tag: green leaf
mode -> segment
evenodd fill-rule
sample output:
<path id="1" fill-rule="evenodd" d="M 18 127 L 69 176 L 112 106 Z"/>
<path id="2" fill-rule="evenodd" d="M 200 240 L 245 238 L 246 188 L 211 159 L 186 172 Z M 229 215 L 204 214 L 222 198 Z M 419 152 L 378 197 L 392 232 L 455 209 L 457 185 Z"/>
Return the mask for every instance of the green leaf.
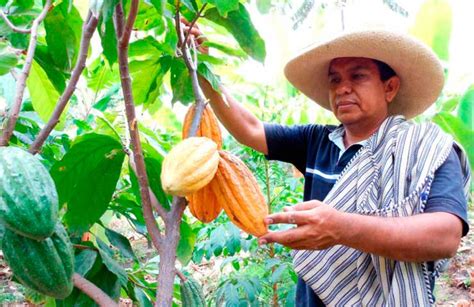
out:
<path id="1" fill-rule="evenodd" d="M 252 283 L 249 281 L 245 279 L 241 279 L 240 278 L 239 283 L 245 291 L 249 300 L 251 302 L 255 300 L 256 296 L 256 292 L 254 287 Z"/>
<path id="2" fill-rule="evenodd" d="M 17 63 L 17 57 L 15 53 L 11 50 L 8 47 L 7 43 L 3 42 L 0 41 L 0 76 L 8 73 L 11 69 L 15 67 Z"/>
<path id="3" fill-rule="evenodd" d="M 128 239 L 124 236 L 117 232 L 108 228 L 105 228 L 105 234 L 112 245 L 116 247 L 121 253 L 125 258 L 132 259 L 136 260 L 137 259 L 134 253 L 130 243 Z"/>
<path id="4" fill-rule="evenodd" d="M 460 98 L 462 98 L 458 95 L 454 96 L 453 96 L 450 98 L 440 102 L 437 102 L 437 106 L 441 106 L 441 111 L 446 112 L 452 112 L 459 104 Z"/>
<path id="5" fill-rule="evenodd" d="M 83 135 L 71 148 L 64 156 L 62 160 L 57 162 L 52 168 L 51 174 L 56 184 L 59 196 L 60 206 L 67 205 L 67 211 L 65 215 L 66 222 L 72 231 L 82 231 L 87 229 L 100 218 L 107 208 L 117 184 L 125 154 L 120 143 L 114 138 L 106 135 L 92 134 Z"/>
<path id="6" fill-rule="evenodd" d="M 134 61 L 130 63 L 130 71 L 132 79 L 132 86 L 135 102 L 138 105 L 142 104 L 147 105 L 155 103 L 162 89 L 163 77 L 170 68 L 171 57 L 165 55 L 158 60 Z"/>
<path id="7" fill-rule="evenodd" d="M 18 14 L 26 11 L 32 8 L 34 4 L 35 1 L 33 0 L 17 0 L 13 1 L 7 1 L 9 2 L 8 9 L 9 13 L 14 14 Z"/>
<path id="8" fill-rule="evenodd" d="M 473 120 L 474 114 L 474 85 L 472 85 L 464 94 L 461 99 L 460 102 L 458 110 L 458 115 L 459 117 L 462 121 L 470 130 L 474 130 L 474 124 Z"/>
<path id="9" fill-rule="evenodd" d="M 416 19 L 413 27 L 410 31 L 414 36 L 420 39 L 430 46 L 431 46 L 435 53 L 443 60 L 449 60 L 449 44 L 452 26 L 452 10 L 449 1 L 445 0 L 428 0 L 422 4 L 416 16 Z"/>
<path id="10" fill-rule="evenodd" d="M 99 35 L 101 39 L 101 44 L 103 51 L 103 53 L 108 62 L 110 68 L 117 60 L 117 39 L 112 17 L 107 20 L 104 16 L 100 16 L 102 17 L 99 19 L 98 28 Z"/>
<path id="11" fill-rule="evenodd" d="M 157 34 L 162 33 L 165 29 L 165 22 L 160 14 L 158 14 L 154 8 L 153 10 L 153 5 L 145 2 L 140 2 L 137 15 L 136 20 L 134 24 L 134 28 L 136 29 L 145 31 L 153 29 L 155 30 Z"/>
<path id="12" fill-rule="evenodd" d="M 460 119 L 448 113 L 440 112 L 434 116 L 432 120 L 437 124 L 445 131 L 453 136 L 456 141 L 461 144 L 467 154 L 469 161 L 471 169 L 474 169 L 474 130 L 468 129 Z"/>
<path id="13" fill-rule="evenodd" d="M 220 15 L 224 17 L 227 17 L 228 12 L 234 11 L 239 9 L 239 0 L 207 0 L 206 2 L 215 5 Z"/>
<path id="14" fill-rule="evenodd" d="M 75 272 L 81 275 L 82 276 L 84 276 L 90 271 L 94 264 L 96 260 L 97 256 L 97 252 L 93 250 L 84 250 L 75 256 L 74 268 L 75 266 Z"/>
<path id="15" fill-rule="evenodd" d="M 26 82 L 33 106 L 39 116 L 44 122 L 48 121 L 54 110 L 60 95 L 43 69 L 37 62 L 33 60 L 29 76 Z M 66 110 L 61 116 L 60 121 L 56 127 L 56 129 L 61 129 L 64 127 Z"/>
<path id="16" fill-rule="evenodd" d="M 166 8 L 166 0 L 150 0 L 150 2 L 154 7 L 159 14 L 162 16 Z"/>
<path id="17" fill-rule="evenodd" d="M 191 259 L 196 239 L 196 233 L 193 229 L 187 222 L 183 220 L 180 226 L 180 240 L 177 247 L 177 258 L 181 263 L 184 267 Z"/>
<path id="18" fill-rule="evenodd" d="M 95 60 L 86 68 L 85 73 L 88 87 L 97 93 L 99 91 L 104 89 L 108 89 L 112 86 L 120 83 L 120 79 L 118 70 L 116 65 L 110 66 L 106 65 L 104 57 L 100 56 Z"/>
<path id="19" fill-rule="evenodd" d="M 211 8 L 206 13 L 204 17 L 226 28 L 234 37 L 244 51 L 257 61 L 264 62 L 266 54 L 265 43 L 254 26 L 251 20 L 250 15 L 246 9 L 242 4 L 239 4 L 239 10 L 229 12 L 226 18 L 222 17 L 219 13 L 216 8 Z"/>
<path id="20" fill-rule="evenodd" d="M 116 5 L 118 4 L 119 0 L 104 0 L 103 3 L 102 9 L 102 13 L 101 17 L 107 22 L 110 20 L 112 20 Z"/>
<path id="21" fill-rule="evenodd" d="M 247 55 L 244 51 L 239 48 L 234 48 L 231 46 L 225 45 L 221 43 L 209 41 L 206 41 L 202 44 L 205 46 L 216 49 L 228 55 L 237 57 L 241 58 L 245 58 Z"/>
<path id="22" fill-rule="evenodd" d="M 148 36 L 142 39 L 137 40 L 130 44 L 129 49 L 129 57 L 135 59 L 139 61 L 144 60 L 158 60 L 162 53 L 161 47 L 159 42 L 152 36 Z"/>
<path id="23" fill-rule="evenodd" d="M 110 272 L 111 272 L 116 275 L 119 281 L 122 286 L 126 286 L 127 285 L 128 277 L 127 273 L 124 268 L 119 265 L 112 257 L 107 250 L 108 246 L 101 240 L 97 237 L 97 243 L 99 247 L 99 252 L 102 258 L 104 264 Z"/>
<path id="24" fill-rule="evenodd" d="M 38 44 L 35 52 L 34 59 L 41 67 L 46 73 L 48 77 L 58 92 L 61 93 L 63 92 L 66 86 L 66 76 L 63 71 L 56 66 L 55 65 L 47 46 L 42 44 Z"/>
<path id="25" fill-rule="evenodd" d="M 70 71 L 75 63 L 80 43 L 82 28 L 82 20 L 78 11 L 74 6 L 68 7 L 68 2 L 63 2 L 52 9 L 48 14 L 44 21 L 44 24 L 46 32 L 46 39 L 51 56 L 56 65 L 64 71 Z"/>
<path id="26" fill-rule="evenodd" d="M 143 148 L 145 164 L 150 188 L 153 192 L 157 198 L 159 202 L 167 211 L 170 207 L 170 203 L 165 192 L 163 191 L 161 183 L 161 172 L 162 164 L 164 157 L 149 144 L 143 143 Z M 132 189 L 138 201 L 141 202 L 141 198 L 139 189 L 139 185 L 136 176 L 132 170 L 130 172 L 130 178 L 132 185 Z"/>
<path id="27" fill-rule="evenodd" d="M 172 103 L 174 103 L 178 101 L 186 105 L 194 101 L 195 99 L 192 88 L 192 84 L 190 75 L 186 66 L 182 60 L 178 59 L 173 59 L 171 67 L 171 85 L 173 94 Z"/>
<path id="28" fill-rule="evenodd" d="M 206 79 L 210 83 L 214 90 L 220 92 L 219 88 L 220 82 L 220 80 L 218 76 L 212 73 L 209 66 L 205 63 L 200 63 L 198 66 L 198 73 Z"/>
<path id="29" fill-rule="evenodd" d="M 273 271 L 271 277 L 272 283 L 274 283 L 278 282 L 281 278 L 282 273 L 287 269 L 287 266 L 285 265 L 279 265 L 274 272 Z"/>
<path id="30" fill-rule="evenodd" d="M 139 303 L 139 306 L 142 307 L 152 307 L 153 305 L 149 298 L 146 295 L 143 290 L 138 287 L 134 287 L 134 293 Z"/>
<path id="31" fill-rule="evenodd" d="M 179 2 L 190 11 L 194 13 L 198 12 L 197 11 L 197 7 L 195 1 L 191 0 L 182 0 Z M 168 0 L 168 2 L 173 4 L 174 5 L 175 0 Z"/>

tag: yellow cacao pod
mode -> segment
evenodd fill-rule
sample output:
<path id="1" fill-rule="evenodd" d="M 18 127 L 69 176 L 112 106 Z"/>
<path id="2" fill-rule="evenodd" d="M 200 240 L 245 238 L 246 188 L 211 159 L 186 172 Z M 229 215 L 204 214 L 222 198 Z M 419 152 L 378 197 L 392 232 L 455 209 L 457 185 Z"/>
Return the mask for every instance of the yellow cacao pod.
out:
<path id="1" fill-rule="evenodd" d="M 235 225 L 246 232 L 258 237 L 263 235 L 268 232 L 267 226 L 265 225 L 263 220 L 268 214 L 268 208 L 265 201 L 264 196 L 254 176 L 245 164 L 237 157 L 225 151 L 219 151 L 220 159 L 218 169 L 213 180 L 211 181 L 210 185 L 214 192 L 220 204 L 222 204 L 224 210 Z"/>
<path id="2" fill-rule="evenodd" d="M 208 223 L 216 219 L 222 210 L 222 205 L 218 201 L 214 193 L 209 184 L 204 187 L 196 192 L 192 194 L 187 197 L 189 203 L 189 207 L 191 214 L 199 220 L 204 223 Z"/>
<path id="3" fill-rule="evenodd" d="M 172 195 L 185 196 L 194 193 L 209 183 L 213 178 L 217 169 L 219 161 L 219 155 L 217 149 L 217 145 L 210 139 L 203 137 L 191 137 L 182 141 L 172 149 L 165 158 L 162 165 L 161 180 L 163 190 L 167 193 Z"/>
<path id="4" fill-rule="evenodd" d="M 209 105 L 206 105 L 203 111 L 200 123 L 197 131 L 196 136 L 200 136 L 209 138 L 214 141 L 217 145 L 218 149 L 222 149 L 222 136 L 218 121 L 216 116 L 212 109 Z M 194 103 L 188 110 L 185 116 L 183 124 L 182 137 L 183 139 L 187 137 L 190 129 L 196 108 Z"/>

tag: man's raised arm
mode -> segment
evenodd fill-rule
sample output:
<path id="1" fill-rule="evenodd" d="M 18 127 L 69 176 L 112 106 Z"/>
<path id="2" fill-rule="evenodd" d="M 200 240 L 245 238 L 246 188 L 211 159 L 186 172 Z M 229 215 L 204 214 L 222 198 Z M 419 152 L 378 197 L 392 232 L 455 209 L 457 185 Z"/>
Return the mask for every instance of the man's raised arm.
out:
<path id="1" fill-rule="evenodd" d="M 208 81 L 201 77 L 199 79 L 201 87 L 206 97 L 208 98 L 213 109 L 220 121 L 225 127 L 237 140 L 237 141 L 258 151 L 264 154 L 268 153 L 263 123 L 254 115 L 235 100 L 222 85 L 220 88 L 221 93 L 216 92 L 209 83 Z"/>

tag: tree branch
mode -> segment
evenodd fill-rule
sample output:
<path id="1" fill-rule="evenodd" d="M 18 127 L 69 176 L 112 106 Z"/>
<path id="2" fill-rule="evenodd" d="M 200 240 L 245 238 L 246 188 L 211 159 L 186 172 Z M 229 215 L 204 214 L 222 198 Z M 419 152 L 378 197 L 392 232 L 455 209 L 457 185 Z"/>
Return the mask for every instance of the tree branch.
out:
<path id="1" fill-rule="evenodd" d="M 47 124 L 43 128 L 29 149 L 29 153 L 35 154 L 40 151 L 40 149 L 51 132 L 59 122 L 60 117 L 73 94 L 80 77 L 85 67 L 85 63 L 87 58 L 89 45 L 98 23 L 98 17 L 95 17 L 90 10 L 83 26 L 79 55 L 75 66 L 72 72 L 68 85 L 59 99 L 53 112 Z"/>
<path id="2" fill-rule="evenodd" d="M 180 19 L 179 6 L 176 11 L 175 17 L 176 29 L 178 37 L 178 46 L 182 46 L 180 48 L 183 59 L 189 71 L 190 77 L 191 77 L 193 93 L 196 99 L 196 110 L 190 127 L 189 136 L 194 136 L 199 126 L 203 111 L 205 107 L 206 100 L 204 95 L 200 87 L 198 79 L 197 70 L 197 63 L 194 63 L 189 49 L 187 45 L 188 44 L 184 44 L 183 31 L 181 27 Z M 194 52 L 198 52 L 195 49 Z"/>
<path id="3" fill-rule="evenodd" d="M 8 18 L 2 10 L 0 10 L 0 15 L 7 25 L 9 27 L 15 32 L 26 34 L 29 34 L 31 31 L 31 29 L 26 29 L 20 28 L 14 25 Z"/>
<path id="4" fill-rule="evenodd" d="M 160 285 L 159 286 L 156 298 L 156 306 L 171 306 L 173 294 L 173 285 L 177 269 L 175 269 L 177 256 L 176 251 L 180 236 L 180 226 L 183 213 L 187 205 L 186 199 L 182 197 L 174 197 L 173 199 L 171 215 L 169 222 L 165 224 L 166 228 L 166 235 L 164 244 L 167 248 L 160 255 L 160 266 L 157 284 Z"/>
<path id="5" fill-rule="evenodd" d="M 187 200 L 183 197 L 178 197 L 174 196 L 169 219 L 165 224 L 166 230 L 166 235 L 164 243 L 168 248 L 160 254 L 160 269 L 157 283 L 160 285 L 157 292 L 156 303 L 157 306 L 170 306 L 172 301 L 173 283 L 177 270 L 175 269 L 176 257 L 176 250 L 180 236 L 180 225 L 182 220 L 182 216 L 187 205 Z M 181 27 L 179 9 L 180 2 L 177 0 L 175 19 L 176 25 L 175 25 L 178 36 L 178 46 L 180 46 L 181 53 L 191 76 L 192 82 L 193 93 L 196 99 L 196 109 L 190 129 L 189 136 L 195 136 L 205 105 L 205 99 L 198 82 L 197 69 L 197 63 L 193 62 L 187 44 L 184 44 L 183 32 Z M 179 274 L 178 275 L 181 279 L 184 277 Z"/>
<path id="6" fill-rule="evenodd" d="M 22 72 L 17 81 L 16 93 L 14 103 L 11 110 L 6 123 L 6 127 L 0 139 L 0 146 L 7 146 L 12 135 L 20 112 L 25 88 L 26 86 L 26 80 L 28 77 L 31 67 L 36 47 L 37 40 L 37 36 L 38 28 L 40 24 L 46 16 L 51 6 L 51 0 L 47 0 L 43 9 L 39 16 L 34 20 L 30 31 L 31 35 L 25 61 Z"/>
<path id="7" fill-rule="evenodd" d="M 115 12 L 114 25 L 116 32 L 117 40 L 120 41 L 121 36 L 122 38 L 124 27 L 123 22 L 124 18 L 124 14 L 122 5 L 121 1 L 119 1 L 115 8 Z"/>
<path id="8" fill-rule="evenodd" d="M 199 11 L 196 16 L 192 21 L 189 27 L 191 30 L 195 24 L 199 18 L 203 16 L 201 14 L 207 5 L 209 3 L 205 2 Z M 188 32 L 186 35 L 185 39 L 184 37 L 184 42 L 180 44 L 180 48 L 184 45 L 186 45 L 188 41 L 191 34 L 190 33 L 192 32 Z"/>
<path id="9" fill-rule="evenodd" d="M 128 48 L 130 35 L 125 33 L 129 30 L 125 29 L 121 37 L 119 36 L 120 28 L 116 28 L 117 39 L 120 41 L 117 46 L 118 52 L 119 69 L 120 73 L 122 89 L 124 98 L 126 115 L 133 153 L 133 159 L 136 169 L 137 178 L 139 183 L 144 217 L 148 233 L 150 234 L 153 244 L 160 254 L 162 250 L 161 246 L 163 241 L 162 236 L 158 228 L 154 217 L 150 198 L 148 177 L 147 176 L 138 128 L 132 92 L 128 61 Z M 130 21 L 135 21 L 138 5 L 138 0 L 132 0 L 131 7 L 131 12 L 135 13 L 129 15 L 127 25 L 128 26 Z M 114 19 L 114 24 L 116 27 L 122 25 L 124 20 L 119 20 L 121 14 L 115 14 Z M 115 11 L 120 13 L 120 8 L 116 7 Z M 132 22 L 130 29 L 133 25 Z"/>
<path id="10" fill-rule="evenodd" d="M 114 301 L 110 297 L 94 284 L 89 281 L 80 275 L 74 272 L 73 279 L 74 286 L 83 292 L 95 301 L 99 306 L 108 307 L 118 307 L 119 305 Z"/>
<path id="11" fill-rule="evenodd" d="M 138 9 L 139 1 L 132 1 L 130 7 L 130 9 L 128 17 L 125 25 L 123 29 L 123 32 L 120 37 L 120 43 L 129 45 L 128 44 L 133 26 L 134 23 L 137 15 Z"/>

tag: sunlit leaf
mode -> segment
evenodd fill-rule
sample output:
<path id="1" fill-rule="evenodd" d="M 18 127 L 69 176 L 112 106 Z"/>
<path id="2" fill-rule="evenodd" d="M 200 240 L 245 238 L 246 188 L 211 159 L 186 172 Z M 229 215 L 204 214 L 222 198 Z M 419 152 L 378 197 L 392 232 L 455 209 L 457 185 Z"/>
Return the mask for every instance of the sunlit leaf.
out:
<path id="1" fill-rule="evenodd" d="M 11 50 L 8 47 L 7 43 L 3 42 L 0 41 L 0 76 L 5 74 L 9 72 L 12 68 L 16 66 L 17 62 L 17 57 L 15 53 Z"/>
<path id="2" fill-rule="evenodd" d="M 165 56 L 157 60 L 136 61 L 130 62 L 130 71 L 132 79 L 132 88 L 136 105 L 137 104 L 144 104 L 146 105 L 154 103 L 159 95 L 162 88 L 163 77 L 170 68 L 171 57 Z"/>
<path id="3" fill-rule="evenodd" d="M 239 4 L 239 10 L 229 12 L 225 18 L 220 15 L 216 8 L 209 9 L 204 17 L 226 28 L 234 37 L 245 52 L 258 61 L 263 62 L 266 55 L 265 44 L 251 20 L 250 15 L 246 9 L 242 4 Z"/>
<path id="4" fill-rule="evenodd" d="M 227 17 L 228 12 L 234 11 L 239 9 L 239 0 L 206 0 L 206 2 L 215 5 L 220 15 L 224 17 Z"/>
<path id="5" fill-rule="evenodd" d="M 459 117 L 463 122 L 470 130 L 474 130 L 474 124 L 473 120 L 474 114 L 474 85 L 473 85 L 466 91 L 460 100 L 458 111 L 458 115 Z"/>
<path id="6" fill-rule="evenodd" d="M 452 10 L 449 1 L 445 0 L 428 0 L 422 4 L 416 16 L 416 19 L 413 27 L 410 31 L 414 36 L 420 39 L 431 47 L 438 56 L 443 60 L 448 60 L 449 56 L 449 44 L 452 26 Z"/>
<path id="7" fill-rule="evenodd" d="M 455 140 L 461 144 L 467 154 L 470 163 L 471 169 L 474 169 L 474 131 L 469 129 L 464 124 L 461 120 L 453 115 L 444 112 L 440 112 L 433 117 L 433 121 L 441 127 L 445 131 L 453 136 Z"/>
<path id="8" fill-rule="evenodd" d="M 27 79 L 27 85 L 31 98 L 33 106 L 35 110 L 43 121 L 47 122 L 53 112 L 60 95 L 47 75 L 40 65 L 35 61 L 33 60 L 29 76 Z M 65 111 L 61 116 L 59 124 L 56 127 L 56 129 L 61 129 L 64 127 L 65 117 Z"/>

